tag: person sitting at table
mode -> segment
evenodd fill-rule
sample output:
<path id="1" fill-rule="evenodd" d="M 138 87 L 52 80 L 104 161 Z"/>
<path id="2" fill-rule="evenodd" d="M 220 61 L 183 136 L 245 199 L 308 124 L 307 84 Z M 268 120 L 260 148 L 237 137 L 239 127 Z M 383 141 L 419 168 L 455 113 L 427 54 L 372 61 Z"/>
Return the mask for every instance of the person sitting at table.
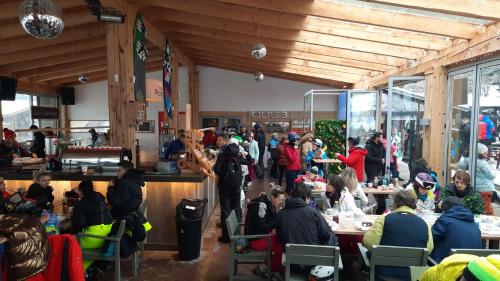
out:
<path id="1" fill-rule="evenodd" d="M 355 199 L 359 199 L 361 202 L 361 206 L 365 206 L 368 205 L 368 198 L 367 198 L 363 189 L 357 178 L 356 172 L 353 168 L 347 167 L 340 174 L 340 175 L 343 179 L 346 186 L 346 187 L 349 191 L 354 197 Z"/>
<path id="2" fill-rule="evenodd" d="M 33 172 L 33 184 L 31 184 L 25 196 L 27 199 L 31 199 L 37 202 L 37 205 L 42 208 L 48 210 L 53 210 L 53 205 L 54 197 L 52 193 L 54 189 L 50 186 L 51 174 L 48 172 L 37 170 Z"/>
<path id="3" fill-rule="evenodd" d="M 490 255 L 487 257 L 480 257 L 468 254 L 454 254 L 444 259 L 438 264 L 426 270 L 421 277 L 420 281 L 481 281 L 500 280 L 500 255 Z"/>
<path id="4" fill-rule="evenodd" d="M 319 170 L 317 166 L 313 166 L 303 175 L 298 176 L 296 180 L 295 178 L 295 183 L 306 182 L 324 182 L 324 181 L 323 177 L 319 175 Z"/>
<path id="5" fill-rule="evenodd" d="M 414 195 L 417 199 L 417 211 L 434 211 L 435 207 L 434 196 L 433 189 L 435 184 L 432 178 L 429 174 L 425 173 L 419 173 L 414 179 L 413 183 L 406 188 L 412 191 Z"/>
<path id="6" fill-rule="evenodd" d="M 471 211 L 465 208 L 461 199 L 457 197 L 451 196 L 445 199 L 442 204 L 443 213 L 436 221 L 432 227 L 432 231 L 434 244 L 434 249 L 430 255 L 430 257 L 439 263 L 446 257 L 449 255 L 451 249 L 482 249 L 481 238 L 481 232 L 474 220 L 474 216 Z"/>
<path id="7" fill-rule="evenodd" d="M 339 153 L 335 153 L 335 157 L 348 167 L 353 168 L 356 172 L 357 179 L 360 183 L 364 181 L 365 173 L 364 169 L 365 161 L 365 156 L 367 155 L 368 151 L 362 147 L 359 146 L 360 141 L 358 137 L 348 137 L 349 157 L 344 156 Z"/>
<path id="8" fill-rule="evenodd" d="M 129 213 L 138 209 L 142 201 L 142 188 L 145 184 L 143 177 L 143 172 L 134 168 L 134 164 L 129 161 L 120 161 L 118 164 L 117 177 L 109 182 L 106 198 L 111 206 L 111 213 L 116 220 L 119 220 Z"/>
<path id="9" fill-rule="evenodd" d="M 79 183 L 78 190 L 81 196 L 80 200 L 75 203 L 72 216 L 72 232 L 75 233 L 81 232 L 86 228 L 91 226 L 108 225 L 112 223 L 113 221 L 110 211 L 106 205 L 104 196 L 100 193 L 94 191 L 93 181 L 85 180 Z"/>
<path id="10" fill-rule="evenodd" d="M 469 209 L 473 214 L 483 214 L 483 202 L 481 197 L 478 192 L 475 191 L 470 184 L 470 176 L 467 171 L 462 171 L 462 170 L 455 173 L 452 184 L 448 185 L 441 195 L 442 201 L 451 196 L 455 196 L 463 200 L 463 204 L 465 208 Z"/>
<path id="11" fill-rule="evenodd" d="M 413 247 L 426 248 L 431 252 L 433 248 L 433 240 L 430 226 L 421 218 L 415 214 L 416 204 L 416 199 L 412 192 L 407 190 L 401 190 L 394 197 L 394 211 L 390 213 L 378 217 L 375 221 L 371 229 L 366 232 L 363 239 L 363 245 L 371 250 L 374 245 L 380 245 L 406 247 Z M 376 276 L 382 279 L 385 278 L 397 280 L 411 280 L 410 275 L 409 268 L 402 268 L 383 266 L 377 266 L 376 271 Z"/>
<path id="12" fill-rule="evenodd" d="M 0 192 L 3 199 L 6 199 L 10 197 L 11 195 L 7 190 L 5 181 L 3 177 L 0 177 Z"/>
<path id="13" fill-rule="evenodd" d="M 345 186 L 344 182 L 341 177 L 338 176 L 334 174 L 333 174 L 329 176 L 328 180 L 328 184 L 327 184 L 325 193 L 322 196 L 327 209 L 335 206 L 335 202 L 337 202 L 340 200 L 342 189 L 343 191 L 343 186 Z"/>
<path id="14" fill-rule="evenodd" d="M 5 139 L 0 142 L 0 154 L 10 155 L 10 157 L 9 162 L 13 158 L 28 157 L 37 158 L 37 155 L 35 153 L 31 153 L 25 149 L 21 147 L 19 143 L 16 140 L 16 133 L 8 128 L 4 128 L 3 131 L 4 138 Z"/>
<path id="15" fill-rule="evenodd" d="M 314 162 L 315 159 L 326 159 L 328 158 L 326 153 L 324 152 L 323 147 L 323 142 L 319 139 L 315 139 L 312 144 L 312 150 L 308 152 L 307 156 L 306 154 L 305 162 L 308 163 L 310 167 L 314 167 L 314 166 L 318 167 L 320 176 L 323 176 L 324 174 L 323 164 L 319 164 Z"/>

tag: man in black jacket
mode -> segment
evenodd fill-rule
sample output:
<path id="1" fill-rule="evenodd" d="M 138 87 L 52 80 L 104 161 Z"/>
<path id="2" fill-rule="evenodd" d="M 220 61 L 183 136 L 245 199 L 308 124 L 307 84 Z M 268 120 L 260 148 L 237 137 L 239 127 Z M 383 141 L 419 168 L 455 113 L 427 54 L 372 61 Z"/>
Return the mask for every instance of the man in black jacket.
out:
<path id="1" fill-rule="evenodd" d="M 266 142 L 266 138 L 265 134 L 264 129 L 260 124 L 255 124 L 254 129 L 255 138 L 254 139 L 258 142 L 259 152 L 258 166 L 259 166 L 256 172 L 257 172 L 257 177 L 261 179 L 263 179 L 264 175 L 264 160 L 263 162 L 265 152 Z"/>
<path id="2" fill-rule="evenodd" d="M 131 212 L 137 210 L 142 202 L 142 188 L 145 184 L 143 177 L 143 171 L 137 170 L 130 161 L 120 161 L 118 164 L 117 177 L 109 182 L 107 194 L 107 199 L 112 208 L 111 210 L 113 217 L 118 220 L 122 219 L 126 215 Z"/>
<path id="3" fill-rule="evenodd" d="M 367 182 L 373 182 L 374 178 L 382 173 L 384 169 L 385 159 L 385 150 L 382 141 L 382 133 L 376 132 L 367 142 L 365 147 L 368 152 L 365 158 L 365 171 L 367 175 Z"/>

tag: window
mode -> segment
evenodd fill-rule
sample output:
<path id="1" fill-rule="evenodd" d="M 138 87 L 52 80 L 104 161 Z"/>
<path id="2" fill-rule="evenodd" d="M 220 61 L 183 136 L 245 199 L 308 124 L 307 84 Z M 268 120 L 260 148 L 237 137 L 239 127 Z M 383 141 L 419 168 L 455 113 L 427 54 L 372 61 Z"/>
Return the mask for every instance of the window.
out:
<path id="1" fill-rule="evenodd" d="M 109 128 L 109 121 L 105 120 L 74 120 L 70 121 L 70 128 L 88 128 L 86 129 L 71 130 L 71 138 L 81 140 L 82 144 L 89 145 L 91 144 L 91 137 L 88 132 L 89 128 L 95 128 L 96 132 L 101 133 L 106 133 Z"/>

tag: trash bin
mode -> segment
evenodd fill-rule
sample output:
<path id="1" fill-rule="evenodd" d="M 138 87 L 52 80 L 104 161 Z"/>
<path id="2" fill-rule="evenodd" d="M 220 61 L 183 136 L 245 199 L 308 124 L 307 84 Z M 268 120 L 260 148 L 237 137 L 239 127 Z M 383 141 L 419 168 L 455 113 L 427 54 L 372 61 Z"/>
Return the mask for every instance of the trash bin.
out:
<path id="1" fill-rule="evenodd" d="M 206 199 L 182 199 L 176 208 L 176 226 L 177 236 L 178 254 L 180 260 L 190 260 L 197 259 L 200 254 L 201 241 L 202 221 L 206 204 L 208 200 Z"/>

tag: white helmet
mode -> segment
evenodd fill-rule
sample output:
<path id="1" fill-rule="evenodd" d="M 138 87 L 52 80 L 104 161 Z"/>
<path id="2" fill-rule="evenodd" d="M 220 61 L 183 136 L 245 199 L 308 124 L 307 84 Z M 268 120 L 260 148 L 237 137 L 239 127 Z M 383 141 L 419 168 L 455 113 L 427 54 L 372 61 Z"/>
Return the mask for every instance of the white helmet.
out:
<path id="1" fill-rule="evenodd" d="M 315 266 L 315 267 L 311 269 L 308 280 L 319 281 L 329 281 L 333 280 L 334 271 L 334 267 L 332 266 Z"/>
<path id="2" fill-rule="evenodd" d="M 313 142 L 313 144 L 314 144 L 321 148 L 323 146 L 323 142 L 319 139 L 315 139 Z"/>

